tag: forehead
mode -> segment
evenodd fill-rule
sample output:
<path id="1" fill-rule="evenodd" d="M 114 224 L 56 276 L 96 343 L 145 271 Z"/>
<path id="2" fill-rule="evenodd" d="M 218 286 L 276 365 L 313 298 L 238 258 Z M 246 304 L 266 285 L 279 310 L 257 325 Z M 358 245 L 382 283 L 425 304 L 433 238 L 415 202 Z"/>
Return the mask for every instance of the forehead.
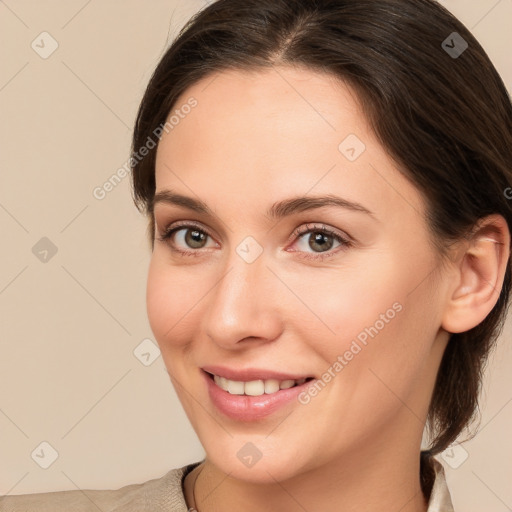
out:
<path id="1" fill-rule="evenodd" d="M 282 199 L 284 194 L 303 195 L 309 192 L 340 192 L 349 199 L 367 201 L 371 210 L 392 210 L 401 213 L 414 208 L 418 214 L 424 208 L 420 193 L 397 171 L 395 164 L 377 140 L 368 123 L 353 88 L 329 75 L 303 68 L 275 67 L 256 71 L 229 70 L 213 74 L 195 83 L 180 96 L 169 117 L 174 116 L 172 128 L 163 135 L 157 151 L 156 170 L 157 189 L 172 188 L 190 194 L 190 189 L 203 199 L 216 198 L 265 198 L 267 202 Z"/>
<path id="2" fill-rule="evenodd" d="M 362 131 L 370 130 L 356 96 L 351 87 L 329 74 L 317 72 L 304 67 L 292 67 L 276 66 L 276 67 L 253 70 L 225 70 L 206 77 L 195 83 L 183 92 L 176 102 L 174 109 L 178 110 L 193 98 L 197 101 L 197 106 L 186 116 L 195 119 L 189 125 L 200 118 L 202 123 L 219 128 L 222 123 L 225 130 L 231 127 L 243 128 L 240 137 L 247 133 L 262 132 L 272 134 L 279 128 L 286 129 L 286 133 L 302 133 L 311 136 L 313 129 L 319 137 L 343 129 L 342 123 L 351 125 L 355 130 Z M 178 131 L 179 126 L 175 126 L 172 131 Z M 300 116 L 301 122 L 296 122 Z"/>

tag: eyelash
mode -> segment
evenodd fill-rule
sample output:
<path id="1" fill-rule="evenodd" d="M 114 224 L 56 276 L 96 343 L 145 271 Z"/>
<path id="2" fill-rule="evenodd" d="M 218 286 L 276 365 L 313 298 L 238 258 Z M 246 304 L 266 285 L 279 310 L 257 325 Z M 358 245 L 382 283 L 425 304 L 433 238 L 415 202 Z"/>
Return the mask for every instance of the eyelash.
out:
<path id="1" fill-rule="evenodd" d="M 331 250 L 324 253 L 305 253 L 302 251 L 291 251 L 294 252 L 302 252 L 303 259 L 317 260 L 321 261 L 333 256 L 353 246 L 352 241 L 342 236 L 338 233 L 330 229 L 323 225 L 313 225 L 307 224 L 303 227 L 295 229 L 290 238 L 299 237 L 308 233 L 322 233 L 331 236 L 341 244 L 336 250 Z M 184 228 L 192 228 L 212 238 L 214 237 L 205 229 L 196 224 L 185 221 L 182 221 L 166 228 L 163 234 L 156 237 L 160 242 L 168 242 L 172 250 L 184 256 L 200 256 L 200 249 L 192 250 L 185 250 L 176 248 L 170 239 L 174 233 Z"/>

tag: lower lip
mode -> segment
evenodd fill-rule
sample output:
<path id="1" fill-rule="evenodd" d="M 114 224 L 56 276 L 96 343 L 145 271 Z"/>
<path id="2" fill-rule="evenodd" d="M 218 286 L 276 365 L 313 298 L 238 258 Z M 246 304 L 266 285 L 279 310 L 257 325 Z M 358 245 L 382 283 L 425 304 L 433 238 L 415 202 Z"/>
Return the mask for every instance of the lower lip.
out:
<path id="1" fill-rule="evenodd" d="M 211 400 L 218 410 L 233 420 L 249 422 L 264 418 L 270 415 L 292 401 L 298 402 L 297 396 L 306 389 L 310 384 L 314 382 L 314 379 L 288 389 L 280 390 L 274 393 L 257 396 L 238 395 L 232 394 L 224 390 L 217 385 L 207 372 L 202 371 L 208 390 L 209 395 Z"/>

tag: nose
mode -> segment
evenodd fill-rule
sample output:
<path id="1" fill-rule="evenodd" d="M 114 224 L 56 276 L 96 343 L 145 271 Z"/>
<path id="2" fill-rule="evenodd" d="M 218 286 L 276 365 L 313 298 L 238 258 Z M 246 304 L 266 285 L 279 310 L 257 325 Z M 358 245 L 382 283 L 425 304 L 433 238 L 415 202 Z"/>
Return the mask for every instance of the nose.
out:
<path id="1" fill-rule="evenodd" d="M 232 254 L 210 293 L 201 319 L 203 331 L 205 335 L 220 347 L 231 350 L 236 350 L 247 347 L 247 342 L 258 343 L 267 343 L 277 338 L 280 334 L 283 318 L 283 314 L 279 304 L 279 285 L 283 286 L 275 275 L 267 266 L 267 261 L 263 253 L 254 261 L 248 264 L 234 249 Z"/>

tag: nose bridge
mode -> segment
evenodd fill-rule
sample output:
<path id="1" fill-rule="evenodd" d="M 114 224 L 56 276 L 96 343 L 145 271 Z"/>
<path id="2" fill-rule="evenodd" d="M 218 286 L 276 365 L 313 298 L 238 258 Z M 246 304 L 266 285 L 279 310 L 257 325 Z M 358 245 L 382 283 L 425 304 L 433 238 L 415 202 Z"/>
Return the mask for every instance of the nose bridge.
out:
<path id="1" fill-rule="evenodd" d="M 267 262 L 263 252 L 263 248 L 253 240 L 243 240 L 238 246 L 232 248 L 223 271 L 213 289 L 206 318 L 206 328 L 208 336 L 222 344 L 233 344 L 247 337 L 270 338 L 277 336 L 278 320 L 274 302 L 275 294 L 271 292 L 271 278 L 275 278 L 266 266 Z"/>
<path id="2" fill-rule="evenodd" d="M 261 255 L 255 259 L 246 259 L 246 255 L 250 252 L 240 255 L 240 246 L 233 249 L 227 260 L 226 267 L 226 271 L 217 286 L 214 295 L 214 306 L 220 309 L 220 313 L 231 315 L 239 317 L 241 321 L 243 316 L 254 316 L 260 308 L 261 298 L 264 291 L 264 284 L 266 280 L 264 275 L 268 270 L 265 265 L 264 259 Z"/>

